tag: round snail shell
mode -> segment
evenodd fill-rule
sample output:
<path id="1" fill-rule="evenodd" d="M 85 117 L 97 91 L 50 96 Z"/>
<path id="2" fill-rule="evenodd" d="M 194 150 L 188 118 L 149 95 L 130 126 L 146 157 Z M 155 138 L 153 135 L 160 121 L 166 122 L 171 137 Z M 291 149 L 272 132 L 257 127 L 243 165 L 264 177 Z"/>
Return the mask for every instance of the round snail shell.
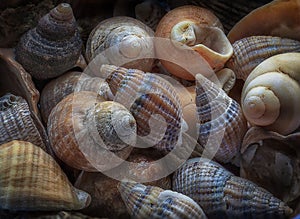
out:
<path id="1" fill-rule="evenodd" d="M 117 102 L 110 101 L 106 101 L 95 92 L 85 91 L 80 91 L 68 95 L 54 107 L 49 116 L 48 123 L 48 132 L 51 145 L 57 157 L 70 166 L 79 169 L 89 171 L 100 171 L 114 167 L 124 161 L 129 155 L 136 141 L 136 123 L 134 118 L 126 108 Z"/>
<path id="2" fill-rule="evenodd" d="M 28 31 L 22 36 L 15 50 L 16 59 L 34 78 L 42 80 L 43 79 L 53 78 L 58 76 L 70 69 L 75 65 L 80 56 L 82 44 L 82 41 L 79 34 L 71 6 L 66 3 L 61 3 L 40 19 L 36 27 Z"/>
<path id="3" fill-rule="evenodd" d="M 99 23 L 91 32 L 88 39 L 86 47 L 86 57 L 89 63 L 95 58 L 96 58 L 95 62 L 103 64 L 110 64 L 143 70 L 144 71 L 151 71 L 154 61 L 154 46 L 152 40 L 154 36 L 153 30 L 138 20 L 127 16 L 115 16 L 107 19 Z"/>
<path id="4" fill-rule="evenodd" d="M 262 126 L 270 130 L 275 131 L 281 134 L 289 134 L 298 128 L 300 124 L 300 113 L 299 115 L 300 107 L 299 101 L 300 89 L 300 53 L 285 53 L 270 57 L 257 66 L 250 74 L 245 82 L 242 93 L 241 104 L 246 119 L 253 125 Z"/>

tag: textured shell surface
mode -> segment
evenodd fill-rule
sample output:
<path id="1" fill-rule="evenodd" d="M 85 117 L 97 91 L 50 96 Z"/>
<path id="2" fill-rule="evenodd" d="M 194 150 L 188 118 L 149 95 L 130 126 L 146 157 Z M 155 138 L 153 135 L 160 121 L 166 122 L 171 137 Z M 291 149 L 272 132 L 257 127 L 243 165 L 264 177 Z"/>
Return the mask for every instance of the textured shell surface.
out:
<path id="1" fill-rule="evenodd" d="M 129 155 L 136 141 L 136 121 L 127 109 L 119 103 L 111 101 L 106 101 L 95 92 L 85 91 L 81 91 L 70 94 L 57 104 L 51 112 L 47 124 L 49 139 L 52 147 L 56 155 L 64 162 L 70 166 L 79 169 L 89 171 L 105 170 L 107 168 L 111 168 L 123 162 Z"/>
<path id="2" fill-rule="evenodd" d="M 291 214 L 292 210 L 283 202 L 272 195 L 271 193 L 248 180 L 235 176 L 216 162 L 203 158 L 194 158 L 189 160 L 176 171 L 173 176 L 173 190 L 185 194 L 197 202 L 202 208 L 208 218 L 285 218 Z"/>
<path id="3" fill-rule="evenodd" d="M 12 141 L 0 146 L 0 199 L 0 208 L 3 209 L 29 211 L 79 210 L 90 204 L 90 195 L 83 191 L 79 190 L 72 186 L 67 177 L 53 158 L 40 148 L 28 142 L 22 141 Z"/>
<path id="4" fill-rule="evenodd" d="M 61 3 L 40 19 L 36 27 L 25 33 L 21 38 L 15 50 L 16 59 L 35 79 L 44 79 L 53 78 L 58 76 L 75 66 L 76 63 L 80 56 L 82 44 L 82 41 L 79 34 L 71 6 L 66 3 Z"/>
<path id="5" fill-rule="evenodd" d="M 256 67 L 250 74 L 244 84 L 241 97 L 241 105 L 245 116 L 250 124 L 263 127 L 281 134 L 288 134 L 296 130 L 300 124 L 300 113 L 299 115 L 300 107 L 299 101 L 300 87 L 300 53 L 284 53 L 282 54 L 275 55 L 265 60 Z"/>
<path id="6" fill-rule="evenodd" d="M 66 96 L 74 92 L 84 91 L 93 91 L 97 93 L 106 100 L 110 100 L 113 98 L 107 83 L 103 79 L 96 77 L 91 77 L 88 75 L 81 72 L 72 71 L 64 74 L 46 84 L 41 93 L 40 104 L 41 110 L 40 108 L 42 118 L 45 123 L 47 123 L 49 114 L 56 104 L 62 100 Z"/>
<path id="7" fill-rule="evenodd" d="M 180 101 L 175 89 L 170 83 L 161 77 L 152 73 L 145 73 L 142 71 L 135 69 L 128 69 L 111 65 L 102 65 L 100 69 L 101 74 L 107 81 L 112 92 L 115 96 L 114 101 L 121 103 L 130 111 L 136 120 L 137 126 L 138 139 L 147 144 L 156 148 L 164 153 L 171 151 L 180 140 L 181 135 L 182 111 Z"/>
<path id="8" fill-rule="evenodd" d="M 133 182 L 128 182 L 122 181 L 119 186 L 120 193 L 130 215 L 134 218 L 171 218 L 181 219 L 188 218 L 201 218 L 205 219 L 206 217 L 199 205 L 195 201 L 188 197 L 182 194 L 169 190 L 164 190 L 158 187 L 154 186 L 146 186 L 142 184 Z"/>
<path id="9" fill-rule="evenodd" d="M 236 41 L 233 44 L 233 54 L 226 64 L 226 66 L 234 71 L 238 79 L 246 80 L 247 77 L 251 72 L 254 68 L 266 59 L 272 56 L 283 53 L 292 52 L 300 52 L 300 43 L 299 41 L 286 38 L 277 37 L 269 36 L 249 36 L 251 37 L 246 37 Z"/>
<path id="10" fill-rule="evenodd" d="M 215 84 L 200 74 L 196 75 L 196 101 L 198 120 L 198 140 L 199 144 L 204 146 L 206 150 L 214 154 L 216 159 L 220 162 L 226 163 L 233 160 L 234 158 L 238 156 L 244 135 L 247 130 L 247 125 L 245 117 L 244 117 L 240 106 L 236 101 L 231 98 L 220 88 Z"/>

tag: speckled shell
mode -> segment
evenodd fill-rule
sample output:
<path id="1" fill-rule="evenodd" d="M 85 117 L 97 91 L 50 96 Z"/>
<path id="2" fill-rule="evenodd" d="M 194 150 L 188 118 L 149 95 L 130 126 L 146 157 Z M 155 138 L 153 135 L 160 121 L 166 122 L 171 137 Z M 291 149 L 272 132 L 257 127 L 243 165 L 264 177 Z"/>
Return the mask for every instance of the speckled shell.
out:
<path id="1" fill-rule="evenodd" d="M 251 36 L 238 40 L 233 43 L 233 48 L 234 52 L 232 56 L 226 64 L 226 66 L 234 71 L 238 79 L 242 79 L 245 80 L 254 68 L 266 59 L 272 56 L 283 53 L 292 52 L 300 52 L 300 43 L 299 41 L 286 38 L 267 36 Z"/>
<path id="2" fill-rule="evenodd" d="M 236 101 L 231 98 L 220 88 L 215 84 L 200 74 L 196 75 L 196 101 L 199 129 L 198 142 L 202 145 L 209 151 L 215 153 L 215 158 L 220 162 L 226 163 L 233 160 L 236 157 L 238 157 L 239 152 L 244 135 L 247 130 L 247 124 L 242 112 L 240 105 Z"/>
<path id="3" fill-rule="evenodd" d="M 99 23 L 91 32 L 88 39 L 86 47 L 86 57 L 89 63 L 94 59 L 98 64 L 111 64 L 119 66 L 123 66 L 129 68 L 136 68 L 145 71 L 151 71 L 154 63 L 154 46 L 152 40 L 154 36 L 153 30 L 137 19 L 125 16 L 115 16 L 107 19 Z"/>
<path id="4" fill-rule="evenodd" d="M 0 129 L 0 144 L 2 144 L 14 140 L 21 140 L 28 141 L 42 148 L 49 153 L 48 141 L 45 129 L 35 114 L 31 112 L 27 103 L 22 97 L 8 93 L 0 98 L 0 120 L 1 124 Z"/>
<path id="5" fill-rule="evenodd" d="M 46 153 L 40 148 L 28 142 L 20 141 L 12 141 L 8 143 L 0 145 L 0 209 L 31 211 L 78 210 L 83 208 L 89 205 L 90 197 L 87 193 L 77 189 L 71 185 L 67 177 L 52 157 Z"/>
<path id="6" fill-rule="evenodd" d="M 40 19 L 36 27 L 25 33 L 21 38 L 15 49 L 16 59 L 35 79 L 46 79 L 56 77 L 60 75 L 73 67 L 79 58 L 81 50 L 82 44 L 71 6 L 66 3 L 61 3 Z"/>
<path id="7" fill-rule="evenodd" d="M 64 74 L 57 78 L 49 82 L 43 89 L 41 93 L 40 104 L 40 108 L 42 118 L 45 123 L 47 123 L 49 114 L 56 104 L 57 104 L 66 96 L 71 93 L 81 91 L 92 91 L 97 93 L 106 100 L 110 100 L 113 98 L 107 83 L 103 79 L 96 77 L 91 77 L 88 75 L 81 72 L 77 72 L 73 71 L 74 72 L 69 72 Z"/>
<path id="8" fill-rule="evenodd" d="M 164 153 L 171 151 L 175 146 L 179 140 L 181 135 L 182 111 L 180 101 L 175 89 L 168 81 L 152 73 L 145 73 L 142 71 L 135 69 L 128 69 L 111 65 L 102 65 L 100 71 L 102 75 L 108 83 L 112 92 L 115 96 L 114 101 L 121 103 L 132 113 L 137 122 L 137 131 L 140 140 L 156 148 Z"/>
<path id="9" fill-rule="evenodd" d="M 54 107 L 49 116 L 47 127 L 50 143 L 57 157 L 70 166 L 79 169 L 89 171 L 100 171 L 112 168 L 119 164 L 128 157 L 136 141 L 136 125 L 135 120 L 126 108 L 117 102 L 109 101 L 104 101 L 97 93 L 88 91 L 80 91 L 68 95 Z"/>
<path id="10" fill-rule="evenodd" d="M 139 218 L 143 219 L 150 218 L 160 219 L 165 218 L 171 219 L 175 218 L 182 219 L 206 219 L 206 217 L 199 205 L 194 201 L 190 198 L 182 194 L 169 190 L 164 190 L 158 187 L 152 186 L 146 186 L 142 184 L 133 182 L 121 182 L 119 188 L 122 197 L 127 209 L 130 214 L 132 218 Z"/>
<path id="11" fill-rule="evenodd" d="M 275 197 L 268 191 L 247 180 L 234 175 L 215 162 L 204 158 L 194 158 L 189 160 L 174 173 L 173 178 L 173 190 L 185 194 L 197 202 L 202 208 L 208 218 L 285 218 L 291 214 L 292 210 L 283 202 Z"/>

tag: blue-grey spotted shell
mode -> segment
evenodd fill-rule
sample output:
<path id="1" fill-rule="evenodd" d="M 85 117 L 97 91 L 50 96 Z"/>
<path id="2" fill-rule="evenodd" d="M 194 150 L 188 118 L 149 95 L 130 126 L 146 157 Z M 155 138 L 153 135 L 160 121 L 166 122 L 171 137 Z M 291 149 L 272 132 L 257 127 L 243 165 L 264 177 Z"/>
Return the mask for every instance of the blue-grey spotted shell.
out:
<path id="1" fill-rule="evenodd" d="M 142 184 L 138 183 L 130 182 L 121 182 L 119 188 L 122 198 L 125 204 L 130 215 L 134 218 L 145 219 L 149 218 L 158 219 L 206 219 L 207 217 L 203 212 L 201 208 L 195 201 L 188 197 L 182 194 L 169 190 L 164 190 L 158 187 L 154 186 L 146 186 Z"/>
<path id="2" fill-rule="evenodd" d="M 177 170 L 175 172 L 173 176 L 172 190 L 185 194 L 197 202 L 201 206 L 207 217 L 212 219 L 217 218 L 287 218 L 293 211 L 284 202 L 278 199 L 269 192 L 250 181 L 232 174 L 216 162 L 203 158 L 194 158 L 189 160 Z"/>

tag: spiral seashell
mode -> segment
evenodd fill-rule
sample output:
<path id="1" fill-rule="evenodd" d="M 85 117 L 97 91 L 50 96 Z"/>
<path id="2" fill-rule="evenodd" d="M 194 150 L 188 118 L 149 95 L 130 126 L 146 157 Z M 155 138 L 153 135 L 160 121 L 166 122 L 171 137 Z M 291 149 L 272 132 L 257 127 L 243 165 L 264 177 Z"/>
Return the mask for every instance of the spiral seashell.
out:
<path id="1" fill-rule="evenodd" d="M 179 50 L 192 50 L 196 51 L 199 60 L 203 59 L 210 65 L 213 70 L 217 71 L 221 69 L 233 53 L 232 47 L 223 31 L 223 26 L 215 15 L 207 9 L 189 5 L 176 8 L 167 13 L 160 21 L 155 32 L 155 36 L 170 39 L 173 44 L 177 44 L 178 56 L 179 54 L 178 60 L 185 55 L 180 53 Z M 164 55 L 175 56 L 171 46 L 166 52 L 166 48 L 162 47 L 159 44 L 156 48 L 156 52 L 160 58 L 163 66 L 171 73 L 181 78 L 189 80 L 194 80 L 194 75 L 185 69 L 177 65 L 178 61 L 174 60 L 174 64 L 165 59 Z"/>
<path id="2" fill-rule="evenodd" d="M 41 211 L 76 210 L 81 209 L 89 205 L 90 201 L 90 196 L 86 192 L 79 190 L 72 186 L 67 177 L 52 157 L 46 153 L 40 148 L 28 142 L 22 141 L 12 141 L 0 146 L 0 209 L 5 209 L 23 211 Z"/>
<path id="3" fill-rule="evenodd" d="M 129 155 L 136 140 L 136 125 L 135 120 L 126 108 L 117 102 L 109 101 L 104 101 L 97 93 L 88 91 L 79 91 L 71 94 L 67 96 L 54 107 L 49 116 L 47 127 L 50 143 L 57 157 L 70 166 L 74 168 L 89 171 L 100 171 L 114 167 L 124 161 Z"/>
<path id="4" fill-rule="evenodd" d="M 41 93 L 40 104 L 41 110 L 40 108 L 42 118 L 45 123 L 47 123 L 48 117 L 51 111 L 55 106 L 57 104 L 66 96 L 74 92 L 85 91 L 92 91 L 97 93 L 106 100 L 111 100 L 113 98 L 107 83 L 102 79 L 98 77 L 92 77 L 88 75 L 81 72 L 76 72 L 74 71 L 66 73 L 51 81 L 44 87 Z"/>
<path id="5" fill-rule="evenodd" d="M 172 150 L 180 139 L 181 135 L 182 111 L 179 98 L 173 86 L 166 80 L 152 73 L 145 73 L 142 71 L 135 69 L 128 69 L 111 65 L 101 65 L 100 72 L 103 78 L 105 78 L 112 92 L 115 96 L 114 101 L 121 103 L 130 111 L 137 122 L 137 131 L 140 140 L 156 148 L 164 153 Z"/>
<path id="6" fill-rule="evenodd" d="M 175 172 L 173 176 L 173 190 L 185 194 L 197 202 L 202 208 L 208 218 L 285 218 L 290 215 L 291 215 L 292 211 L 285 203 L 273 196 L 270 192 L 243 178 L 238 177 L 234 175 L 215 162 L 204 158 L 194 158 L 189 160 L 177 170 Z"/>
<path id="7" fill-rule="evenodd" d="M 61 3 L 38 21 L 38 25 L 24 34 L 21 38 L 15 50 L 16 59 L 35 79 L 44 79 L 53 78 L 58 76 L 70 69 L 75 65 L 80 56 L 82 44 L 71 6 L 66 3 Z"/>
<path id="8" fill-rule="evenodd" d="M 226 163 L 230 161 L 238 155 L 244 135 L 247 130 L 247 124 L 242 112 L 240 105 L 236 101 L 231 98 L 220 88 L 215 84 L 200 74 L 196 75 L 196 102 L 198 119 L 199 129 L 198 141 L 201 145 L 205 145 L 207 150 L 216 153 L 215 158 L 220 162 Z"/>
<path id="9" fill-rule="evenodd" d="M 300 105 L 298 101 L 299 100 L 300 88 L 299 84 L 300 82 L 300 53 L 285 53 L 270 57 L 257 66 L 250 74 L 245 82 L 242 93 L 241 104 L 245 117 L 252 125 L 261 126 L 267 129 L 283 134 L 288 134 L 297 129 L 300 125 Z"/>
<path id="10" fill-rule="evenodd" d="M 142 184 L 133 182 L 126 182 L 124 181 L 120 183 L 119 189 L 123 200 L 126 206 L 128 211 L 133 218 L 153 218 L 157 219 L 162 218 L 167 218 L 171 219 L 175 218 L 182 219 L 196 219 L 200 218 L 207 219 L 201 208 L 195 201 L 188 197 L 182 194 L 168 190 L 164 190 L 158 187 L 154 186 L 146 186 Z"/>
<path id="11" fill-rule="evenodd" d="M 86 57 L 89 63 L 90 62 L 97 57 L 95 62 L 103 64 L 111 64 L 119 66 L 123 66 L 129 68 L 134 68 L 146 71 L 150 71 L 154 63 L 154 46 L 152 40 L 154 36 L 153 30 L 138 20 L 127 16 L 118 16 L 116 17 L 109 18 L 99 23 L 91 32 L 86 45 Z"/>
<path id="12" fill-rule="evenodd" d="M 242 79 L 245 81 L 248 76 L 254 68 L 266 59 L 272 56 L 283 53 L 292 52 L 300 52 L 300 43 L 299 41 L 286 38 L 267 36 L 251 36 L 235 41 L 232 46 L 234 51 L 232 56 L 226 64 L 226 66 L 234 71 L 238 79 Z"/>

